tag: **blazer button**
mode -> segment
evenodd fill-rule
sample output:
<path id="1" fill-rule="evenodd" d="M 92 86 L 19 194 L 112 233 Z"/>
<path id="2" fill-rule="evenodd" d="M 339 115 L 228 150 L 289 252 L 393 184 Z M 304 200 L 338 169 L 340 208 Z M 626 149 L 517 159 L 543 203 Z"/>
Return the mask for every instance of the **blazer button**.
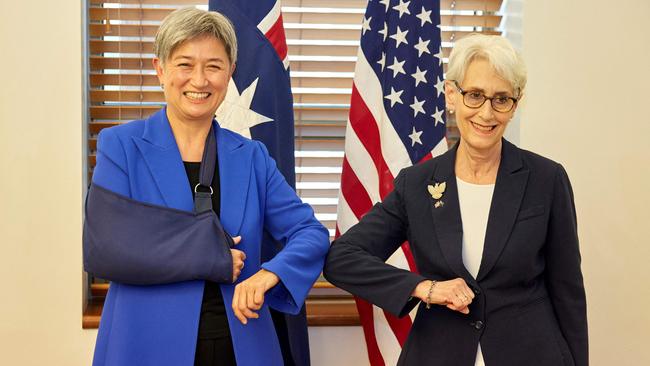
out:
<path id="1" fill-rule="evenodd" d="M 481 293 L 480 289 L 477 287 L 473 287 L 472 289 L 475 294 L 476 295 L 480 295 Z"/>
<path id="2" fill-rule="evenodd" d="M 468 323 L 477 330 L 481 330 L 483 328 L 484 324 L 483 322 L 479 320 L 480 321 L 472 322 Z"/>

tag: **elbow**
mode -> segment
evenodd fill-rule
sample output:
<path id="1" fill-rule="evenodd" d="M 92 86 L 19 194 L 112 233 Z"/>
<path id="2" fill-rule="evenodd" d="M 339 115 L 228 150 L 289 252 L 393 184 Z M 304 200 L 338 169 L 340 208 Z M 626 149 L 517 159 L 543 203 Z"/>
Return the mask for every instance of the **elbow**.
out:
<path id="1" fill-rule="evenodd" d="M 323 275 L 326 280 L 333 284 L 337 285 L 338 281 L 337 281 L 339 270 L 338 272 L 339 260 L 339 246 L 336 245 L 336 240 L 330 247 L 329 251 L 326 256 L 323 269 Z"/>

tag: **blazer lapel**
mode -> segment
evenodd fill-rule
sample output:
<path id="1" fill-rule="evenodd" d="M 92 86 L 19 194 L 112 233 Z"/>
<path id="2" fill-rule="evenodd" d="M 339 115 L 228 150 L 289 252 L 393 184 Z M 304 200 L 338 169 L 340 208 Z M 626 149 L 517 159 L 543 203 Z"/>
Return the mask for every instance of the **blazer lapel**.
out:
<path id="1" fill-rule="evenodd" d="M 482 260 L 477 278 L 480 282 L 494 266 L 506 244 L 516 220 L 525 191 L 529 173 L 523 166 L 518 148 L 502 138 L 502 155 L 491 204 L 486 233 Z"/>
<path id="2" fill-rule="evenodd" d="M 472 278 L 462 262 L 462 237 L 463 233 L 462 226 L 455 173 L 455 160 L 458 144 L 439 158 L 439 162 L 435 168 L 433 176 L 429 184 L 433 185 L 445 182 L 446 188 L 440 199 L 434 199 L 427 191 L 430 201 L 430 208 L 432 212 L 434 229 L 443 255 L 448 264 L 457 275 L 466 279 Z"/>
<path id="3" fill-rule="evenodd" d="M 230 133 L 219 127 L 218 123 L 214 123 L 214 129 L 217 135 L 217 143 L 221 197 L 221 221 L 223 226 L 230 235 L 235 236 L 239 235 L 243 221 L 245 208 L 246 207 L 251 171 L 253 164 L 253 144 L 245 144 L 240 140 L 234 138 Z"/>
<path id="4" fill-rule="evenodd" d="M 145 122 L 145 128 L 142 138 L 133 138 L 155 182 L 164 202 L 167 207 L 188 211 L 193 211 L 193 203 L 192 194 L 188 184 L 188 180 L 178 148 L 166 115 L 165 107 L 148 118 Z"/>

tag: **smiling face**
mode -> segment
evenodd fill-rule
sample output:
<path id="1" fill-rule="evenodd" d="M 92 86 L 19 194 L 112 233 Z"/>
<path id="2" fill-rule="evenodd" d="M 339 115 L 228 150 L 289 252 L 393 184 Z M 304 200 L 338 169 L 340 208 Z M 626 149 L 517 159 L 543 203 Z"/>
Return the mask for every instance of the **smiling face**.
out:
<path id="1" fill-rule="evenodd" d="M 506 128 L 516 109 L 516 105 L 508 112 L 498 112 L 493 109 L 488 99 L 482 106 L 476 109 L 467 107 L 463 101 L 463 96 L 452 81 L 447 81 L 445 87 L 447 109 L 455 111 L 457 124 L 460 134 L 461 142 L 465 147 L 475 151 L 486 153 L 501 148 L 501 140 Z M 460 88 L 468 93 L 479 92 L 489 97 L 498 96 L 517 97 L 511 84 L 499 76 L 489 62 L 483 59 L 476 59 L 470 63 L 466 70 L 464 79 L 459 84 Z"/>
<path id="2" fill-rule="evenodd" d="M 155 57 L 153 61 L 160 83 L 164 85 L 164 94 L 167 105 L 167 114 L 170 119 L 185 122 L 211 122 L 215 112 L 224 99 L 227 91 L 229 81 L 235 68 L 229 59 L 223 43 L 213 37 L 205 36 L 188 40 L 179 45 L 164 63 Z"/>

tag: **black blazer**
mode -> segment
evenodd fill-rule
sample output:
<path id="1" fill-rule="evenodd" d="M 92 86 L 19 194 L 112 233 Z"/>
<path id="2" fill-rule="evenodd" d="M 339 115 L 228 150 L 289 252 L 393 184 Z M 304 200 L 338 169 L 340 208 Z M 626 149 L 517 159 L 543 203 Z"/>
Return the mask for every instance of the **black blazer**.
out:
<path id="1" fill-rule="evenodd" d="M 462 277 L 476 294 L 468 316 L 437 305 L 428 310 L 421 302 L 407 341 L 399 358 L 398 365 L 473 366 L 479 341 L 487 366 L 531 366 L 588 366 L 586 303 L 581 271 L 573 194 L 567 174 L 560 164 L 519 148 L 503 139 L 502 154 L 490 210 L 481 265 L 476 280 L 469 274 L 462 261 L 462 226 L 454 168 L 457 146 L 437 158 L 403 170 L 395 180 L 394 190 L 355 225 L 333 243 L 325 266 L 324 275 L 330 282 L 399 316 L 405 315 L 420 301 L 409 297 L 417 284 L 425 279 L 446 280 Z M 420 275 L 383 263 L 405 240 L 409 241 Z M 427 185 L 446 181 L 446 188 L 438 208 L 427 189 Z"/>

